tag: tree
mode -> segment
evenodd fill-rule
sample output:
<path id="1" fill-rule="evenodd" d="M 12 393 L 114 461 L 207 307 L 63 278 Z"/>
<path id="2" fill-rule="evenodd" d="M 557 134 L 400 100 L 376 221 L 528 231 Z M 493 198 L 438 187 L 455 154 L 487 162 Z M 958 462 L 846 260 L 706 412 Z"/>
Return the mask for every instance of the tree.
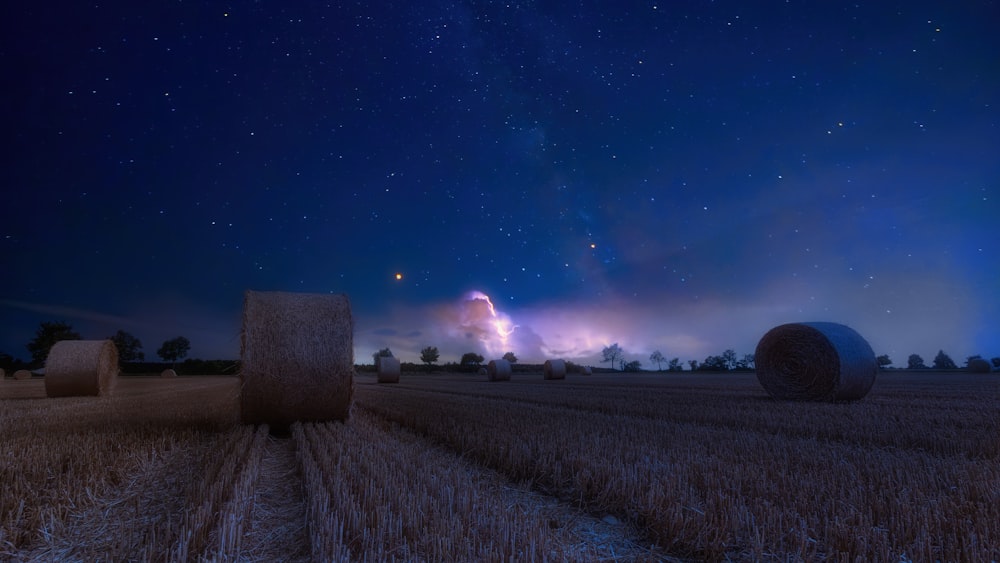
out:
<path id="1" fill-rule="evenodd" d="M 698 361 L 696 360 L 689 360 L 688 363 L 692 372 L 698 369 Z"/>
<path id="2" fill-rule="evenodd" d="M 722 362 L 724 370 L 734 370 L 737 366 L 737 360 L 735 351 L 731 349 L 728 349 L 723 352 L 723 354 L 719 357 Z"/>
<path id="3" fill-rule="evenodd" d="M 431 371 L 431 367 L 439 358 L 439 353 L 437 348 L 432 346 L 428 346 L 421 350 L 421 354 L 420 358 L 423 363 L 427 364 L 428 371 Z"/>
<path id="4" fill-rule="evenodd" d="M 721 356 L 709 355 L 702 363 L 698 369 L 706 371 L 727 371 L 726 360 Z"/>
<path id="5" fill-rule="evenodd" d="M 661 372 L 661 364 L 666 361 L 666 360 L 662 353 L 658 350 L 652 353 L 649 358 L 651 362 L 655 362 L 657 365 L 657 370 Z"/>
<path id="6" fill-rule="evenodd" d="M 376 351 L 378 352 L 373 353 L 373 363 L 376 368 L 378 368 L 380 364 L 380 359 L 383 357 L 394 357 L 389 347 L 387 347 Z"/>
<path id="7" fill-rule="evenodd" d="M 478 366 L 484 361 L 484 357 L 481 355 L 473 352 L 469 352 L 462 355 L 460 362 L 461 365 L 467 365 Z"/>
<path id="8" fill-rule="evenodd" d="M 883 369 L 887 366 L 891 365 L 893 363 L 888 355 L 885 354 L 877 356 L 876 360 L 879 367 Z"/>
<path id="9" fill-rule="evenodd" d="M 965 368 L 969 368 L 970 363 L 974 360 L 983 360 L 982 356 L 977 354 L 972 356 L 967 357 L 965 364 Z"/>
<path id="10" fill-rule="evenodd" d="M 505 360 L 511 364 L 513 364 L 517 363 L 518 359 L 515 354 L 511 351 L 507 351 L 501 358 Z"/>
<path id="11" fill-rule="evenodd" d="M 683 371 L 683 368 L 680 362 L 679 358 L 675 358 L 671 359 L 668 365 L 668 370 L 672 372 L 677 371 Z"/>
<path id="12" fill-rule="evenodd" d="M 641 371 L 641 362 L 638 360 L 632 360 L 634 361 L 624 362 L 622 366 L 623 371 L 630 372 L 636 372 Z"/>
<path id="13" fill-rule="evenodd" d="M 1000 357 L 995 357 L 990 360 L 995 370 L 996 369 L 1000 369 Z"/>
<path id="14" fill-rule="evenodd" d="M 26 345 L 28 350 L 31 355 L 33 364 L 37 366 L 43 365 L 48 355 L 51 348 L 56 342 L 64 340 L 80 340 L 81 336 L 71 328 L 73 327 L 65 322 L 60 321 L 58 322 L 41 322 L 36 332 L 35 338 Z"/>
<path id="15" fill-rule="evenodd" d="M 123 330 L 119 329 L 115 334 L 109 338 L 116 346 L 118 353 L 119 362 L 123 363 L 127 362 L 144 361 L 144 354 L 141 350 L 143 345 L 140 340 L 131 334 Z"/>
<path id="16" fill-rule="evenodd" d="M 926 369 L 927 367 L 924 362 L 923 358 L 917 354 L 911 354 L 908 358 L 907 369 Z"/>
<path id="17" fill-rule="evenodd" d="M 190 343 L 188 339 L 182 336 L 173 339 L 165 341 L 161 347 L 157 351 L 157 355 L 165 361 L 171 362 L 172 367 L 177 360 L 186 357 L 190 349 Z"/>
<path id="18" fill-rule="evenodd" d="M 615 369 L 615 363 L 620 360 L 623 361 L 623 351 L 617 343 L 615 343 L 602 349 L 602 358 L 601 362 L 610 362 L 612 369 Z"/>
<path id="19" fill-rule="evenodd" d="M 755 354 L 749 353 L 743 356 L 741 360 L 737 364 L 737 368 L 740 369 L 752 370 L 755 369 Z"/>
<path id="20" fill-rule="evenodd" d="M 933 362 L 934 369 L 939 369 L 943 370 L 948 369 L 957 369 L 957 366 L 954 362 L 944 351 L 940 349 Z"/>

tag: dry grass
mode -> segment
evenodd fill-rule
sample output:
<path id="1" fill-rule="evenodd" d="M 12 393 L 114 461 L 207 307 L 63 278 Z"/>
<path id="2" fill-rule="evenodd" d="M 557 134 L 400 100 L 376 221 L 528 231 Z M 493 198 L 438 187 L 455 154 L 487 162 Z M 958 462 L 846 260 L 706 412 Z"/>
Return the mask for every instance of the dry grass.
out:
<path id="1" fill-rule="evenodd" d="M 193 561 L 484 560 L 625 561 L 648 560 L 897 560 L 1000 561 L 1000 443 L 995 401 L 1000 381 L 971 374 L 882 374 L 866 401 L 853 403 L 790 403 L 769 399 L 751 375 L 572 376 L 554 389 L 537 374 L 518 374 L 501 386 L 460 376 L 420 376 L 395 385 L 378 385 L 375 374 L 359 377 L 355 413 L 348 422 L 295 424 L 289 437 L 269 436 L 267 427 L 240 426 L 237 378 L 122 378 L 115 396 L 46 399 L 42 379 L 0 387 L 0 481 L 0 561 L 87 560 Z"/>

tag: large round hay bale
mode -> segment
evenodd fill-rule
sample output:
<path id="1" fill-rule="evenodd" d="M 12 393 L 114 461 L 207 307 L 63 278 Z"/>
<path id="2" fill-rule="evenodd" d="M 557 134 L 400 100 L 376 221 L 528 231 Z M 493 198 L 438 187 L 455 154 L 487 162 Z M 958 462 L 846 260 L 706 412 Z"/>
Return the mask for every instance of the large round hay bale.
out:
<path id="1" fill-rule="evenodd" d="M 349 416 L 353 392 L 354 370 L 353 345 L 353 322 L 349 300 L 346 295 L 247 291 L 245 296 L 241 342 L 241 415 L 244 423 L 267 424 L 276 429 L 286 428 L 296 421 L 311 422 L 346 420 Z"/>
<path id="2" fill-rule="evenodd" d="M 18 380 L 26 380 L 31 378 L 33 376 L 29 370 L 21 369 L 22 370 L 17 370 L 12 374 L 13 379 Z"/>
<path id="3" fill-rule="evenodd" d="M 394 357 L 380 357 L 378 362 L 377 377 L 378 383 L 399 383 L 401 369 L 399 360 Z"/>
<path id="4" fill-rule="evenodd" d="M 982 358 L 974 358 L 968 361 L 967 371 L 974 373 L 989 373 L 993 370 L 990 362 Z"/>
<path id="5" fill-rule="evenodd" d="M 760 340 L 755 351 L 756 373 L 762 386 L 771 396 L 778 399 L 812 401 L 849 401 L 862 399 L 872 387 L 878 370 L 877 362 L 871 346 L 856 331 L 842 324 L 827 322 L 786 323 L 770 330 Z"/>
<path id="6" fill-rule="evenodd" d="M 565 379 L 566 375 L 566 366 L 565 361 L 560 359 L 554 360 L 545 360 L 543 367 L 543 375 L 545 380 Z"/>
<path id="7" fill-rule="evenodd" d="M 582 366 L 579 372 L 583 375 L 588 375 L 586 376 L 592 375 L 592 368 L 589 366 Z"/>
<path id="8" fill-rule="evenodd" d="M 115 344 L 110 340 L 65 340 L 54 343 L 46 361 L 44 381 L 47 397 L 90 396 L 108 395 L 112 393 L 118 374 L 118 353 Z"/>
<path id="9" fill-rule="evenodd" d="M 178 377 L 178 375 L 174 369 L 170 368 L 163 370 L 160 375 L 163 378 L 174 378 Z"/>
<path id="10" fill-rule="evenodd" d="M 507 381 L 511 380 L 512 366 L 507 360 L 499 359 L 489 361 L 487 368 L 488 381 Z"/>

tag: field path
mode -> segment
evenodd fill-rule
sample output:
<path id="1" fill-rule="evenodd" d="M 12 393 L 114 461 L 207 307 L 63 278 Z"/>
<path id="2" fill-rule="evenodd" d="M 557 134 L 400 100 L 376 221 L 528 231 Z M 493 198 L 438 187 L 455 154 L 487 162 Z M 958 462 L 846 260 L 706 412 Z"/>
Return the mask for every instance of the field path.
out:
<path id="1" fill-rule="evenodd" d="M 302 488 L 302 481 L 296 458 L 294 442 L 290 437 L 269 436 L 266 443 L 255 488 L 255 501 L 249 528 L 244 539 L 245 548 L 242 555 L 249 560 L 262 561 L 304 562 L 310 560 L 310 546 L 306 524 L 306 509 Z"/>

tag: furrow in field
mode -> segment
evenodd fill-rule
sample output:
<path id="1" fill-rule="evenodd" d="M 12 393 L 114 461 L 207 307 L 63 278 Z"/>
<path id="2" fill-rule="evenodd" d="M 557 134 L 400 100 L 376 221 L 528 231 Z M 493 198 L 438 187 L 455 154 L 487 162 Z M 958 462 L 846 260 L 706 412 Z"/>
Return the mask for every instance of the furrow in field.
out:
<path id="1" fill-rule="evenodd" d="M 813 559 L 832 556 L 896 561 L 904 554 L 915 559 L 964 559 L 971 553 L 984 560 L 997 559 L 1000 539 L 993 523 L 1000 518 L 1000 472 L 994 460 L 976 460 L 776 435 L 748 425 L 741 430 L 642 417 L 607 414 L 472 396 L 463 397 L 382 386 L 358 386 L 357 405 L 422 434 L 467 457 L 494 468 L 515 480 L 529 479 L 545 491 L 578 501 L 591 509 L 609 511 L 646 529 L 662 548 L 677 555 L 711 559 L 766 557 Z"/>

